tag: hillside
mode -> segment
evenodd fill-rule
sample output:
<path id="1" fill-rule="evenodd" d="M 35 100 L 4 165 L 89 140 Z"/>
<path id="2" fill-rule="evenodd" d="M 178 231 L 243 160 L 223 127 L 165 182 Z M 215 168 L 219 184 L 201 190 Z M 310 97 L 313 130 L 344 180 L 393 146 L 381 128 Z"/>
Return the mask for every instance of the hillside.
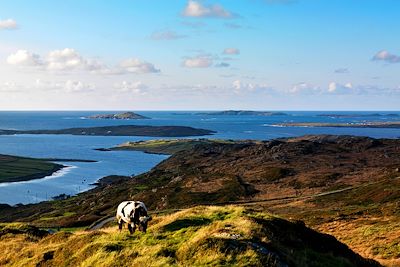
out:
<path id="1" fill-rule="evenodd" d="M 99 231 L 60 232 L 53 234 L 22 224 L 0 225 L 0 265 L 5 266 L 144 266 L 274 266 L 363 266 L 381 266 L 376 262 L 365 259 L 355 253 L 331 236 L 319 233 L 307 228 L 300 222 L 290 222 L 268 214 L 256 212 L 237 207 L 229 206 L 225 207 L 197 207 L 162 216 L 155 216 L 146 234 L 136 232 L 132 237 L 126 229 L 118 233 L 116 224 Z"/>
<path id="2" fill-rule="evenodd" d="M 128 142 L 124 143 L 112 148 L 108 149 L 98 149 L 107 151 L 110 150 L 123 150 L 142 151 L 147 153 L 158 154 L 165 154 L 170 155 L 174 154 L 178 152 L 192 150 L 195 146 L 202 145 L 208 145 L 216 143 L 228 144 L 232 144 L 239 143 L 238 141 L 234 141 L 213 139 L 165 139 L 163 140 L 153 140 L 132 142 Z"/>
<path id="3" fill-rule="evenodd" d="M 398 206 L 400 199 L 400 139 L 374 139 L 365 137 L 343 136 L 331 136 L 327 135 L 275 140 L 262 142 L 249 142 L 237 144 L 221 143 L 203 144 L 174 154 L 147 173 L 132 178 L 120 179 L 114 183 L 109 183 L 66 200 L 27 205 L 16 208 L 0 207 L 0 222 L 25 221 L 40 226 L 58 226 L 69 227 L 86 226 L 104 217 L 114 215 L 116 205 L 127 198 L 143 200 L 151 210 L 162 210 L 174 208 L 185 208 L 201 204 L 216 204 L 239 203 L 263 211 L 269 211 L 279 215 L 304 221 L 310 226 L 323 232 L 333 234 L 363 256 L 371 257 L 391 266 L 400 265 L 399 234 L 400 217 Z"/>

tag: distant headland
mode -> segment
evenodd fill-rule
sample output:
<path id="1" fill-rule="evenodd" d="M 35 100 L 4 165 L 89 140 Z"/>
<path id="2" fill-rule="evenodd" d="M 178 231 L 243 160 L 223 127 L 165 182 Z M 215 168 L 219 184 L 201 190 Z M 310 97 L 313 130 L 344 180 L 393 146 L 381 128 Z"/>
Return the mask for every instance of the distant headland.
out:
<path id="1" fill-rule="evenodd" d="M 283 123 L 275 125 L 270 125 L 272 126 L 289 127 L 338 127 L 359 128 L 400 128 L 400 121 L 395 121 L 393 122 L 373 122 L 351 123 L 328 123 L 310 122 L 288 123 Z"/>
<path id="2" fill-rule="evenodd" d="M 395 113 L 387 113 L 389 114 L 379 113 L 361 114 L 331 114 L 325 113 L 327 114 L 319 114 L 316 116 L 322 117 L 341 118 L 345 118 L 370 117 L 399 117 L 399 115 Z"/>
<path id="3" fill-rule="evenodd" d="M 249 116 L 247 115 L 258 116 L 284 116 L 288 115 L 288 114 L 281 112 L 261 111 L 241 110 L 225 110 L 225 111 L 198 113 L 196 114 L 199 115 L 230 115 L 239 116 L 244 115 Z"/>
<path id="4" fill-rule="evenodd" d="M 0 135 L 29 134 L 39 134 L 72 135 L 95 136 L 140 136 L 163 137 L 175 137 L 198 136 L 210 135 L 216 132 L 204 129 L 182 126 L 156 126 L 134 125 L 122 125 L 118 126 L 89 127 L 85 128 L 72 128 L 52 130 L 0 130 Z"/>

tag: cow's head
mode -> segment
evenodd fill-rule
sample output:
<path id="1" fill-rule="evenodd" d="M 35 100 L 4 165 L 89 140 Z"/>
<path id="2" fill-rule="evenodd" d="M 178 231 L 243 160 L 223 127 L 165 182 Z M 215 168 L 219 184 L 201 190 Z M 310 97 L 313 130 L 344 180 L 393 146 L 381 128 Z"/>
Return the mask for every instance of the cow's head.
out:
<path id="1" fill-rule="evenodd" d="M 150 216 L 143 216 L 139 217 L 139 230 L 145 233 L 147 230 L 147 228 L 148 222 L 152 220 L 152 217 Z"/>

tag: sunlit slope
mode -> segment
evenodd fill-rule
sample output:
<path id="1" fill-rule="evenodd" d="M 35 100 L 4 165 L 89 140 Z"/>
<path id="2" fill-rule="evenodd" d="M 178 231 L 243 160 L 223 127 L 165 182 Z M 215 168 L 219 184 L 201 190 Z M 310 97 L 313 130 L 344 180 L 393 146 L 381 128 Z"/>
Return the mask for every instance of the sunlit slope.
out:
<path id="1" fill-rule="evenodd" d="M 125 229 L 120 233 L 114 224 L 100 231 L 79 231 L 72 233 L 62 231 L 55 234 L 50 234 L 22 224 L 5 224 L 0 227 L 0 266 L 7 266 L 336 266 L 380 266 L 376 263 L 365 259 L 351 251 L 347 246 L 337 241 L 334 237 L 316 232 L 306 227 L 301 223 L 290 222 L 265 213 L 257 213 L 235 206 L 217 207 L 206 207 L 201 206 L 162 216 L 155 216 L 146 234 L 136 232 L 133 236 Z"/>

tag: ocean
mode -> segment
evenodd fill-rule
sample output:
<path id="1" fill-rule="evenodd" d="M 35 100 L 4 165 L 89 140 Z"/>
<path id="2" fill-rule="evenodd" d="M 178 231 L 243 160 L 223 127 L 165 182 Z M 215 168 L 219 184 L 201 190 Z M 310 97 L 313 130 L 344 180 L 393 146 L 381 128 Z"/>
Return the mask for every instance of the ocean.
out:
<path id="1" fill-rule="evenodd" d="M 205 138 L 266 140 L 281 137 L 289 137 L 310 134 L 339 134 L 365 136 L 377 138 L 400 138 L 400 129 L 374 128 L 348 128 L 344 127 L 336 128 L 310 127 L 276 127 L 278 123 L 299 122 L 318 122 L 357 123 L 369 121 L 400 121 L 400 112 L 375 111 L 353 112 L 332 111 L 330 112 L 282 111 L 288 115 L 276 116 L 264 116 L 248 115 L 244 116 L 212 115 L 200 115 L 194 111 L 143 111 L 138 113 L 153 119 L 147 120 L 126 120 L 84 119 L 88 115 L 114 113 L 118 112 L 79 111 L 37 112 L 20 112 L 2 111 L 0 115 L 0 129 L 30 130 L 37 129 L 61 129 L 75 127 L 84 127 L 122 125 L 171 125 L 188 126 L 216 131 L 214 135 Z M 0 183 L 0 203 L 14 204 L 23 203 L 33 203 L 48 200 L 52 197 L 63 193 L 73 195 L 92 188 L 92 184 L 102 177 L 109 175 L 136 175 L 147 171 L 168 157 L 164 155 L 156 155 L 133 151 L 117 151 L 105 152 L 94 150 L 96 148 L 108 148 L 129 141 L 158 139 L 153 137 L 132 137 L 52 135 L 12 135 L 10 136 L 0 136 L 0 154 L 23 156 L 41 158 L 70 158 L 79 159 L 96 160 L 96 163 L 70 162 L 60 162 L 68 167 L 48 177 L 24 182 L 8 183 Z M 360 116 L 352 117 L 317 116 L 321 114 L 355 114 Z M 396 114 L 399 116 L 377 116 L 376 113 L 383 114 Z"/>

